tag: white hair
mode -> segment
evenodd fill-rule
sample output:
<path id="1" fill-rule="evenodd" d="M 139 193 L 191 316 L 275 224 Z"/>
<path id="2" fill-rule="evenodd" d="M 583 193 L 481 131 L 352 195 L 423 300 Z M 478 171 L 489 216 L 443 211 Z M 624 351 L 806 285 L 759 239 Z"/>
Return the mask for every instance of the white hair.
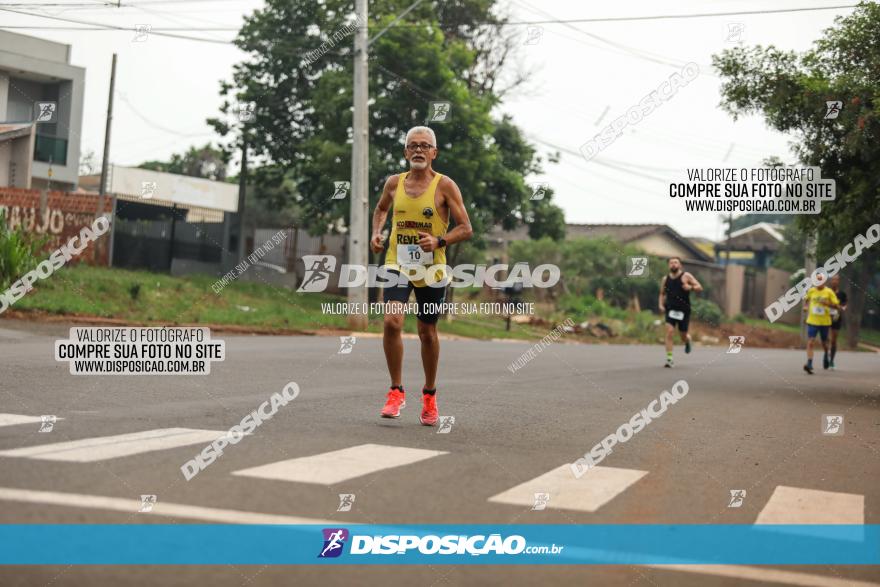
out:
<path id="1" fill-rule="evenodd" d="M 426 133 L 430 135 L 433 145 L 436 146 L 437 144 L 436 137 L 434 131 L 430 128 L 426 126 L 415 126 L 410 129 L 407 133 L 405 139 L 405 144 L 409 144 L 409 140 L 411 135 L 417 133 Z"/>

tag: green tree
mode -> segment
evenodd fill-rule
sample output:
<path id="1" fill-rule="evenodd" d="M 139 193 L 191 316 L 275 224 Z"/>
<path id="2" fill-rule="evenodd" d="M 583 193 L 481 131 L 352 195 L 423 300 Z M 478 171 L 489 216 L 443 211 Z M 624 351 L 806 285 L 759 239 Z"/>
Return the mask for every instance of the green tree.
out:
<path id="1" fill-rule="evenodd" d="M 796 223 L 801 232 L 819 234 L 819 252 L 837 250 L 880 219 L 880 52 L 880 4 L 860 3 L 848 17 L 838 17 L 806 53 L 800 54 L 762 46 L 733 48 L 713 57 L 713 63 L 723 79 L 721 106 L 735 118 L 759 112 L 770 127 L 792 134 L 794 151 L 802 164 L 821 168 L 822 177 L 836 179 L 836 201 L 822 204 L 822 214 L 798 216 Z M 876 270 L 878 251 L 875 247 L 864 251 L 858 261 L 843 271 L 844 285 L 849 280 L 850 298 L 847 340 L 850 346 L 857 345 L 860 323 L 870 279 Z M 826 101 L 843 101 L 843 107 L 837 118 L 826 119 Z M 827 258 L 819 255 L 820 265 Z"/>
<path id="2" fill-rule="evenodd" d="M 565 219 L 563 211 L 557 206 L 543 199 L 532 202 L 531 209 L 526 212 L 525 217 L 525 222 L 528 227 L 528 233 L 530 238 L 537 239 L 548 237 L 556 241 L 564 240 L 566 233 Z"/>
<path id="3" fill-rule="evenodd" d="M 173 154 L 168 162 L 155 160 L 147 161 L 137 166 L 140 168 L 178 174 L 218 181 L 225 181 L 227 174 L 227 168 L 230 157 L 227 151 L 214 147 L 209 143 L 201 147 L 192 147 L 183 154 Z"/>
<path id="4" fill-rule="evenodd" d="M 504 29 L 486 25 L 501 20 L 494 12 L 494 0 L 425 1 L 371 44 L 369 65 L 370 127 L 369 177 L 371 209 L 375 203 L 387 176 L 404 170 L 403 137 L 410 127 L 427 123 L 430 101 L 445 101 L 451 103 L 451 120 L 431 125 L 436 132 L 439 152 L 435 167 L 460 185 L 476 235 L 483 236 L 496 223 L 509 229 L 525 221 L 532 193 L 524 177 L 542 172 L 542 160 L 508 117 L 491 114 L 510 85 L 501 88 L 503 67 L 515 45 Z M 300 222 L 315 234 L 330 230 L 348 217 L 349 199 L 332 199 L 335 181 L 349 181 L 351 164 L 352 89 L 352 7 L 350 1 L 269 0 L 246 21 L 235 42 L 250 58 L 235 66 L 232 81 L 222 85 L 224 117 L 208 121 L 235 146 L 245 141 L 263 165 L 277 169 L 274 173 L 256 173 L 258 197 L 271 197 L 276 205 L 294 200 L 301 215 Z M 370 3 L 369 33 L 372 38 L 412 4 L 411 0 L 380 0 Z M 535 233 L 557 230 L 550 222 L 561 218 L 551 213 L 549 200 L 541 211 Z M 241 102 L 252 105 L 253 119 L 242 122 L 231 116 Z M 454 263 L 458 251 L 451 251 L 450 258 Z"/>

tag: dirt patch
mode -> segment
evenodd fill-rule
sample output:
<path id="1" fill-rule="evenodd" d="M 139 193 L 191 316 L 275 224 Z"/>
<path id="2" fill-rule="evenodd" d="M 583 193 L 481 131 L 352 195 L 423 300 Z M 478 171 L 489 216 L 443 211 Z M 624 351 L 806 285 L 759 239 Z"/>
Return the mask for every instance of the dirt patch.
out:
<path id="1" fill-rule="evenodd" d="M 803 347 L 799 334 L 773 329 L 737 323 L 726 323 L 716 327 L 701 323 L 694 323 L 691 332 L 693 340 L 708 344 L 729 345 L 729 336 L 745 336 L 743 346 L 754 348 L 773 348 L 798 349 Z"/>

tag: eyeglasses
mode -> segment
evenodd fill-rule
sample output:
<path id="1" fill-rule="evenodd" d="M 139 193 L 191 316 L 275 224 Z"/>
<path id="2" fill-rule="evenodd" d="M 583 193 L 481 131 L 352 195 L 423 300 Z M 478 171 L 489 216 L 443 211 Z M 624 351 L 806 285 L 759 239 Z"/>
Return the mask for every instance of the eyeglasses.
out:
<path id="1" fill-rule="evenodd" d="M 418 150 L 427 151 L 435 146 L 427 143 L 411 143 L 405 147 L 410 151 L 416 151 Z"/>

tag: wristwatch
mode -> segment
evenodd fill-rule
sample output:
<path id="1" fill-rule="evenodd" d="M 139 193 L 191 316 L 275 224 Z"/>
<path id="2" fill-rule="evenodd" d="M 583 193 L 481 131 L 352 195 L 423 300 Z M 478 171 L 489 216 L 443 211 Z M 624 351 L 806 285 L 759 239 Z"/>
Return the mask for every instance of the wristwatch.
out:
<path id="1" fill-rule="evenodd" d="M 438 248 L 444 247 L 447 245 L 447 241 L 441 236 L 442 237 L 438 237 Z"/>

